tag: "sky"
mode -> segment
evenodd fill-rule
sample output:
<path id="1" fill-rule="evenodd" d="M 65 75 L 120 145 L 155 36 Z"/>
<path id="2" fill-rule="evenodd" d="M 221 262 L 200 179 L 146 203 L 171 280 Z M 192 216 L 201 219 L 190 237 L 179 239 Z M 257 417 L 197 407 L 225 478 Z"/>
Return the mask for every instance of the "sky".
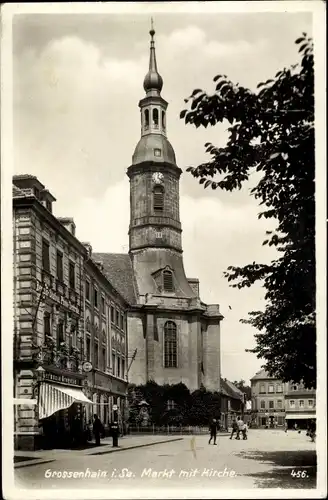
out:
<path id="1" fill-rule="evenodd" d="M 272 77 L 281 69 L 299 61 L 295 40 L 304 32 L 312 34 L 312 18 L 310 13 L 267 12 L 259 13 L 159 13 L 151 3 L 135 14 L 20 14 L 13 17 L 13 77 L 14 173 L 35 174 L 57 199 L 54 208 L 55 215 L 73 217 L 77 227 L 77 238 L 90 242 L 94 252 L 128 252 L 129 184 L 126 170 L 131 165 L 134 149 L 140 137 L 140 113 L 137 102 L 144 97 L 143 80 L 148 70 L 150 16 L 154 18 L 156 53 L 159 72 L 164 80 L 162 95 L 169 103 L 167 115 L 167 135 L 175 151 L 178 165 L 183 171 L 180 183 L 180 201 L 185 270 L 188 277 L 199 277 L 201 298 L 206 303 L 218 303 L 224 318 L 221 324 L 222 376 L 232 380 L 249 380 L 264 363 L 246 350 L 255 346 L 254 329 L 239 322 L 250 311 L 264 309 L 264 289 L 259 285 L 243 290 L 231 288 L 222 273 L 231 265 L 240 266 L 254 262 L 268 262 L 276 256 L 273 249 L 262 246 L 266 230 L 272 229 L 268 221 L 256 219 L 261 208 L 248 192 L 256 180 L 253 176 L 242 190 L 230 193 L 205 189 L 185 170 L 209 159 L 203 147 L 207 141 L 223 147 L 227 139 L 227 123 L 207 129 L 193 128 L 178 117 L 185 105 L 184 100 L 196 87 L 214 93 L 213 77 L 218 74 L 225 74 L 233 81 L 255 90 L 257 84 Z"/>

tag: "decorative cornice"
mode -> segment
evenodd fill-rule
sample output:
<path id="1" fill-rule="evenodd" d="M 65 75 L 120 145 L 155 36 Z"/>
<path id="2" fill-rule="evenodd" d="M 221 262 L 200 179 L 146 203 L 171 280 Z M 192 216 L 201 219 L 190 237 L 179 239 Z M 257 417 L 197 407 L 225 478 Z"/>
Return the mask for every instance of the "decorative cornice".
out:
<path id="1" fill-rule="evenodd" d="M 127 168 L 127 174 L 130 179 L 132 175 L 157 172 L 159 171 L 165 173 L 169 172 L 178 177 L 178 178 L 182 175 L 182 170 L 176 165 L 171 163 L 165 162 L 159 162 L 145 161 L 140 163 L 134 164 Z"/>

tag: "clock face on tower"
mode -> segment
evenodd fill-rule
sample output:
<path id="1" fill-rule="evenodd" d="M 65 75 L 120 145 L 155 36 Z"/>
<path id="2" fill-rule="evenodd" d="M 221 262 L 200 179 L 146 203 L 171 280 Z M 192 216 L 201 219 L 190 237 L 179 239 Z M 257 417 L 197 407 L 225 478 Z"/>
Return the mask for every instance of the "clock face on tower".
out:
<path id="1" fill-rule="evenodd" d="M 162 184 L 164 180 L 164 176 L 163 173 L 159 172 L 155 172 L 152 177 L 154 183 L 157 184 Z"/>

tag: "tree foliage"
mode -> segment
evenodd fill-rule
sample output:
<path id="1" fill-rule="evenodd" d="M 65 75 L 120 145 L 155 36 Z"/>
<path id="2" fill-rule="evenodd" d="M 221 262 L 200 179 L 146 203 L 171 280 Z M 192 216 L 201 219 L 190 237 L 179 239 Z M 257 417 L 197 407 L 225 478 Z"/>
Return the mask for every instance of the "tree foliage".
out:
<path id="1" fill-rule="evenodd" d="M 208 391 L 203 387 L 198 390 L 191 392 L 183 383 L 175 384 L 166 384 L 162 386 L 153 381 L 148 381 L 146 384 L 137 386 L 131 385 L 128 391 L 128 397 L 130 409 L 130 423 L 138 423 L 139 404 L 142 400 L 146 400 L 149 405 L 150 414 L 152 423 L 156 425 L 207 425 L 212 418 L 220 419 L 220 407 L 221 401 L 219 393 Z M 174 402 L 174 408 L 168 408 L 168 401 Z"/>
<path id="2" fill-rule="evenodd" d="M 272 375 L 287 381 L 304 382 L 307 387 L 316 386 L 316 329 L 315 306 L 315 199 L 314 120 L 314 68 L 312 40 L 304 33 L 296 42 L 299 49 L 300 61 L 289 68 L 282 69 L 272 79 L 259 83 L 255 92 L 229 80 L 226 75 L 218 75 L 213 79 L 217 86 L 212 96 L 199 89 L 194 90 L 191 96 L 185 100 L 189 107 L 181 112 L 180 117 L 188 124 L 205 127 L 226 121 L 230 123 L 228 130 L 229 138 L 225 147 L 218 147 L 206 142 L 205 147 L 211 158 L 208 162 L 186 169 L 206 188 L 219 189 L 231 191 L 242 188 L 254 172 L 258 172 L 260 180 L 250 192 L 263 208 L 257 217 L 276 220 L 276 231 L 267 231 L 267 238 L 262 244 L 276 247 L 279 256 L 269 264 L 252 263 L 243 267 L 230 266 L 224 274 L 233 287 L 241 288 L 248 287 L 260 280 L 266 291 L 266 305 L 264 311 L 249 312 L 249 319 L 240 320 L 256 328 L 256 347 L 252 350 L 258 357 L 265 360 L 264 368 Z"/>
<path id="3" fill-rule="evenodd" d="M 245 394 L 246 394 L 246 399 L 247 401 L 251 401 L 251 387 L 247 385 L 245 385 L 245 380 L 241 380 L 239 381 L 234 381 L 233 384 L 241 391 Z"/>

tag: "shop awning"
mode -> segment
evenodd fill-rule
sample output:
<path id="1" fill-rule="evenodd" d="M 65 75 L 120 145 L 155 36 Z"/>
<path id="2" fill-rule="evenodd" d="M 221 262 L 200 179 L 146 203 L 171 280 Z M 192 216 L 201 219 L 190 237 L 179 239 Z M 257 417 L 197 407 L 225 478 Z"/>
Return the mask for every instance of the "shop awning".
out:
<path id="1" fill-rule="evenodd" d="M 304 419 L 315 419 L 316 417 L 316 415 L 314 414 L 309 414 L 303 413 L 305 414 L 286 414 L 285 419 L 299 420 Z"/>
<path id="2" fill-rule="evenodd" d="M 43 419 L 48 417 L 60 410 L 68 408 L 75 402 L 94 404 L 93 402 L 86 397 L 80 388 L 73 388 L 44 382 L 40 384 L 39 395 L 39 419 Z"/>
<path id="3" fill-rule="evenodd" d="M 16 405 L 28 405 L 32 406 L 37 404 L 37 400 L 36 399 L 26 398 L 13 398 L 13 404 Z"/>

